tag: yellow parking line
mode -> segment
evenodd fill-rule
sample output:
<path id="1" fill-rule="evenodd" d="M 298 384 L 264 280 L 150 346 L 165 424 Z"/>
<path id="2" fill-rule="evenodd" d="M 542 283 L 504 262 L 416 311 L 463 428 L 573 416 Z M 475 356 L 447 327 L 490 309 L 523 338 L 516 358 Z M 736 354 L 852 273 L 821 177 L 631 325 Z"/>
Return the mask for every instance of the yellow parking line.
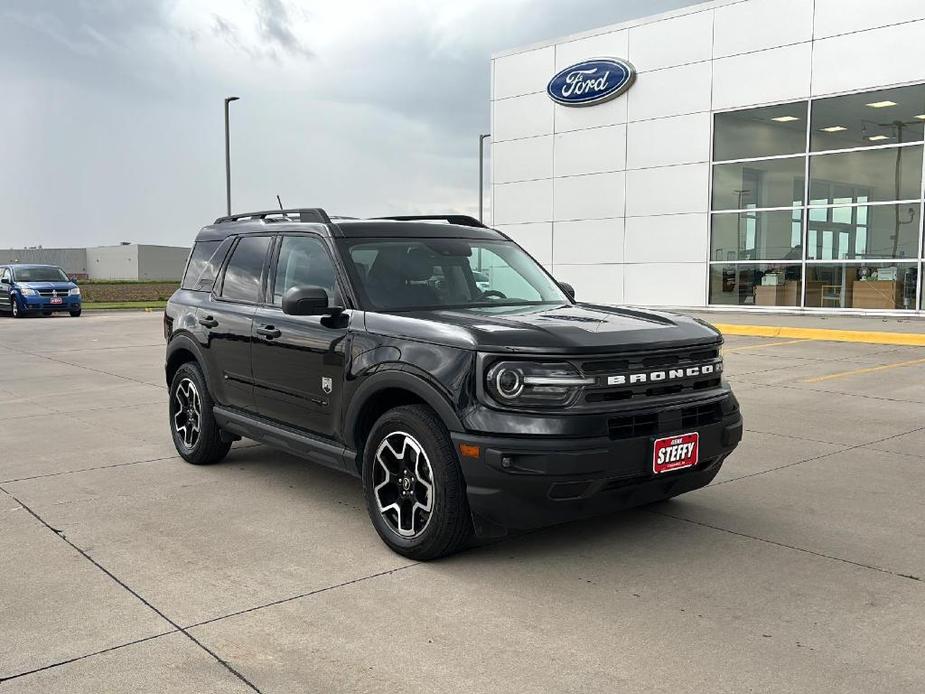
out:
<path id="1" fill-rule="evenodd" d="M 891 364 L 865 368 L 831 374 L 823 376 L 811 378 L 804 381 L 806 383 L 816 383 L 828 380 L 850 376 L 874 372 L 895 368 L 921 364 L 925 364 L 925 358 Z"/>
<path id="2" fill-rule="evenodd" d="M 922 332 L 916 333 L 907 333 L 868 331 L 858 331 L 759 325 L 745 325 L 714 323 L 713 325 L 725 335 L 782 338 L 844 342 L 851 342 L 925 347 L 925 324 Z"/>
<path id="3" fill-rule="evenodd" d="M 737 352 L 747 350 L 760 349 L 770 347 L 806 342 L 808 340 L 802 339 L 795 340 L 788 340 L 765 343 L 732 348 L 723 348 L 724 353 Z"/>

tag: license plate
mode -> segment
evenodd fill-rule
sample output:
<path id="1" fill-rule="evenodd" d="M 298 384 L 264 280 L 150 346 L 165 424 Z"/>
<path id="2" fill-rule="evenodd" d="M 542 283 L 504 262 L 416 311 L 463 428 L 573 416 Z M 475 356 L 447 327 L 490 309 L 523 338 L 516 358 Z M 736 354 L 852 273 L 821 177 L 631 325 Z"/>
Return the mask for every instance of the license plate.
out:
<path id="1" fill-rule="evenodd" d="M 50 303 L 54 305 L 63 303 L 63 299 L 60 297 L 53 297 L 50 299 Z"/>
<path id="2" fill-rule="evenodd" d="M 699 445 L 699 434 L 695 432 L 655 440 L 653 452 L 653 471 L 657 474 L 694 466 L 698 463 Z"/>

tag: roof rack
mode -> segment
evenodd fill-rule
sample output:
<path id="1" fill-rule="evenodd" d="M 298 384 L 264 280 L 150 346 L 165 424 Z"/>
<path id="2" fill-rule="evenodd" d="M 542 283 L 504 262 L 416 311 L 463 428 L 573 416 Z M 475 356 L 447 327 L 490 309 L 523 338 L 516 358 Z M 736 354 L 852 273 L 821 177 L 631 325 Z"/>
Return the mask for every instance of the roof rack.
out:
<path id="1" fill-rule="evenodd" d="M 403 221 L 445 221 L 450 224 L 473 227 L 484 228 L 489 228 L 484 223 L 473 217 L 466 215 L 449 214 L 447 215 L 408 215 L 377 217 L 372 219 Z"/>
<path id="2" fill-rule="evenodd" d="M 219 224 L 238 221 L 249 220 L 265 220 L 269 217 L 283 217 L 287 219 L 291 216 L 298 215 L 298 222 L 331 224 L 331 219 L 325 210 L 321 208 L 302 208 L 300 209 L 281 209 L 241 213 L 217 218 L 214 223 Z"/>

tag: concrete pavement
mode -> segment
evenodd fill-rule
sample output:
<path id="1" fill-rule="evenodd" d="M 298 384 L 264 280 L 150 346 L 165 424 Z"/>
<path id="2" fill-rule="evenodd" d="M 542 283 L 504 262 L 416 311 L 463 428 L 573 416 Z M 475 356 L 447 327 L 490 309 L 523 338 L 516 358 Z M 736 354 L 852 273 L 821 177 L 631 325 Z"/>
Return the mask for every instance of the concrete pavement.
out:
<path id="1" fill-rule="evenodd" d="M 239 442 L 224 464 L 190 467 L 175 455 L 167 427 L 161 320 L 156 312 L 0 321 L 0 392 L 5 420 L 0 430 L 0 629 L 0 692 L 357 692 L 746 692 L 919 692 L 925 689 L 925 480 L 925 361 L 925 348 L 742 337 L 728 338 L 724 357 L 746 418 L 746 439 L 712 486 L 661 505 L 535 532 L 425 565 L 407 561 L 384 548 L 368 522 L 358 481 L 249 442 Z"/>

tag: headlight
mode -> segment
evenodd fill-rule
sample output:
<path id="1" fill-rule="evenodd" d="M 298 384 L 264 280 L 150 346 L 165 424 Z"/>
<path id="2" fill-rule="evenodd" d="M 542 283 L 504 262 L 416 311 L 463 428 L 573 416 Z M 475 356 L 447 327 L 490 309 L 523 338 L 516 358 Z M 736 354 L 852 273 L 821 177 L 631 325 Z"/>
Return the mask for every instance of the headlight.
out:
<path id="1" fill-rule="evenodd" d="M 570 401 L 581 386 L 594 384 L 596 379 L 582 377 L 575 367 L 568 363 L 560 362 L 545 363 L 518 361 L 505 361 L 494 364 L 488 371 L 486 377 L 486 387 L 489 394 L 498 404 L 521 406 L 547 406 L 564 405 Z"/>
<path id="2" fill-rule="evenodd" d="M 69 290 L 68 294 L 71 296 L 79 296 L 81 295 L 81 291 L 79 287 L 74 287 Z"/>
<path id="3" fill-rule="evenodd" d="M 19 290 L 22 296 L 34 296 L 38 294 L 36 290 L 26 287 L 20 287 Z"/>

